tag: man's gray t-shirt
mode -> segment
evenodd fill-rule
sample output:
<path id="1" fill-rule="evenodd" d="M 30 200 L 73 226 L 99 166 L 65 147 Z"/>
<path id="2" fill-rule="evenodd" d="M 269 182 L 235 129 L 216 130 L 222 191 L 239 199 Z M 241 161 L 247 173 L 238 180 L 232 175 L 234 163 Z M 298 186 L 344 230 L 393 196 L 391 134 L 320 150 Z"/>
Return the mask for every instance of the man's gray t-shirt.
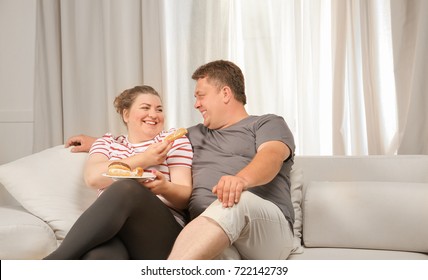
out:
<path id="1" fill-rule="evenodd" d="M 234 175 L 248 165 L 255 155 L 259 146 L 265 142 L 276 140 L 284 143 L 291 149 L 291 156 L 286 160 L 277 176 L 268 184 L 248 189 L 253 193 L 276 204 L 284 214 L 287 220 L 292 224 L 294 220 L 294 213 L 290 193 L 290 172 L 293 164 L 295 145 L 293 136 L 288 126 L 282 117 L 271 114 L 259 116 L 250 116 L 227 128 L 216 130 L 209 129 L 203 125 L 199 124 L 188 129 L 188 135 L 194 151 L 192 170 L 193 174 L 193 189 L 189 204 L 189 210 L 192 219 L 201 214 L 217 197 L 212 193 L 212 189 L 223 175 Z"/>

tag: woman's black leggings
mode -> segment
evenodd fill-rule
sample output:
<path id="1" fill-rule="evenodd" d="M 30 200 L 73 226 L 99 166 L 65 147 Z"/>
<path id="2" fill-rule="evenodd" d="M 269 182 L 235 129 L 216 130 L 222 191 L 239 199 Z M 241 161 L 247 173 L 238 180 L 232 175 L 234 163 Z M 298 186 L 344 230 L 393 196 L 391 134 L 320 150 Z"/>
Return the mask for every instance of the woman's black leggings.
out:
<path id="1" fill-rule="evenodd" d="M 121 180 L 114 183 L 104 191 L 100 197 L 82 214 L 72 227 L 58 249 L 44 259 L 142 259 L 167 259 L 175 240 L 182 228 L 175 219 L 168 207 L 155 195 L 149 190 L 134 180 Z"/>

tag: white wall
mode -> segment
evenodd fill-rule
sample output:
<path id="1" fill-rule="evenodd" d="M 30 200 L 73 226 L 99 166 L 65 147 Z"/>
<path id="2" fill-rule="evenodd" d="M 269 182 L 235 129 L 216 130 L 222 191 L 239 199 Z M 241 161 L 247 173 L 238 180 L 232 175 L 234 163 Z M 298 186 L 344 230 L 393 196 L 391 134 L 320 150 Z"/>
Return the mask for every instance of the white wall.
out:
<path id="1" fill-rule="evenodd" d="M 20 0 L 0 0 L 0 131 L 1 135 L 0 140 L 0 164 L 12 161 L 23 156 L 31 154 L 32 150 L 33 110 L 34 62 L 35 51 L 36 1 Z"/>

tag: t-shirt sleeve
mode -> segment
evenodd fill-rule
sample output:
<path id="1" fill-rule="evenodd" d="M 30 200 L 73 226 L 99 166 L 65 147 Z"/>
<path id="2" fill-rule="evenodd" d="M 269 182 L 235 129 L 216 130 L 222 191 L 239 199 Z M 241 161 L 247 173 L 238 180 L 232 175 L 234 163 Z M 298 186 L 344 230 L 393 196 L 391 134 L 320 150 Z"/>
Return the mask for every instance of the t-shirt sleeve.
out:
<path id="1" fill-rule="evenodd" d="M 166 161 L 167 161 L 168 166 L 172 167 L 175 166 L 182 166 L 191 168 L 192 166 L 193 156 L 193 152 L 192 147 L 189 140 L 186 136 L 184 136 L 180 138 L 176 140 L 175 140 L 172 148 L 168 154 Z"/>
<path id="2" fill-rule="evenodd" d="M 93 143 L 89 152 L 90 155 L 95 154 L 102 154 L 104 155 L 108 158 L 110 158 L 110 147 L 112 143 L 113 139 L 111 134 L 108 133 L 103 136 L 104 137 L 99 138 Z"/>
<path id="3" fill-rule="evenodd" d="M 256 144 L 256 148 L 258 149 L 260 145 L 266 142 L 275 140 L 280 141 L 287 145 L 290 149 L 292 154 L 294 154 L 295 148 L 295 144 L 293 135 L 283 117 L 271 114 L 261 116 L 255 124 Z"/>

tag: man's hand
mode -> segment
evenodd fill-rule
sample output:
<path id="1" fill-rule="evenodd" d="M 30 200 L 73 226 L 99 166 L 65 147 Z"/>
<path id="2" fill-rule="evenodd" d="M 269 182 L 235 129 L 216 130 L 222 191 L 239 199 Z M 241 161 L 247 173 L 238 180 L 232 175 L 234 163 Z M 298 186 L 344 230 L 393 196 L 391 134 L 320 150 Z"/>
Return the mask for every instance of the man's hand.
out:
<path id="1" fill-rule="evenodd" d="M 81 152 L 89 152 L 90 148 L 97 138 L 86 135 L 78 135 L 70 137 L 65 144 L 65 148 L 67 148 L 73 146 L 72 150 L 70 151 L 74 153 Z"/>
<path id="2" fill-rule="evenodd" d="M 249 184 L 242 178 L 237 176 L 233 176 L 227 175 L 229 176 L 222 176 L 216 186 L 212 190 L 214 194 L 216 194 L 219 200 L 223 205 L 223 207 L 231 207 L 235 204 L 239 202 L 242 192 L 246 190 Z"/>

